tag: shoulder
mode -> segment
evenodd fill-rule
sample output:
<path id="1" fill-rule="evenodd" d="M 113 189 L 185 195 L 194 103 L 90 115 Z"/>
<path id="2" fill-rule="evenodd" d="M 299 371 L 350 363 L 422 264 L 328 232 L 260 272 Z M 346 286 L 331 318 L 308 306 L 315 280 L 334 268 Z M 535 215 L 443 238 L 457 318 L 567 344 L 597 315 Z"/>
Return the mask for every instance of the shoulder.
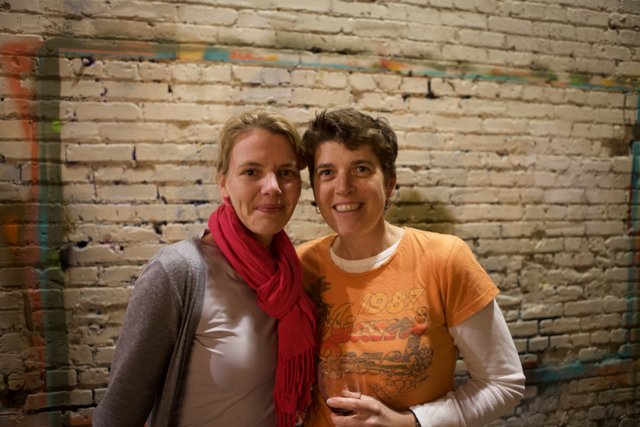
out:
<path id="1" fill-rule="evenodd" d="M 406 242 L 402 252 L 404 258 L 408 260 L 412 259 L 416 262 L 425 265 L 430 263 L 432 269 L 435 264 L 444 266 L 442 267 L 457 265 L 461 263 L 474 262 L 475 257 L 470 248 L 465 241 L 456 236 L 427 231 L 420 230 L 412 228 L 406 228 Z"/>
<path id="2" fill-rule="evenodd" d="M 199 238 L 195 237 L 194 238 L 185 240 L 172 244 L 161 249 L 155 254 L 147 264 L 137 282 L 154 281 L 158 287 L 161 283 L 170 284 L 178 288 L 195 279 L 199 278 L 205 266 L 202 255 L 202 246 L 199 241 Z"/>
<path id="3" fill-rule="evenodd" d="M 197 268 L 201 263 L 201 256 L 202 246 L 197 237 L 174 243 L 159 250 L 154 256 L 151 261 L 157 261 L 169 270 L 192 269 Z"/>
<path id="4" fill-rule="evenodd" d="M 443 234 L 435 232 L 420 230 L 413 228 L 407 227 L 406 230 L 409 244 L 413 245 L 422 250 L 428 250 L 433 252 L 446 253 L 450 253 L 453 248 L 461 245 L 466 246 L 463 240 L 458 237 L 453 235 Z"/>
<path id="5" fill-rule="evenodd" d="M 316 280 L 316 278 L 325 275 L 324 270 L 329 260 L 329 247 L 336 235 L 329 235 L 305 243 L 298 246 L 296 250 L 302 264 L 304 272 L 303 282 L 306 283 Z"/>
<path id="6" fill-rule="evenodd" d="M 329 246 L 335 237 L 335 235 L 327 235 L 314 240 L 309 241 L 305 243 L 301 244 L 296 247 L 296 251 L 301 261 L 305 260 L 310 260 L 318 257 L 326 251 L 328 251 Z"/>

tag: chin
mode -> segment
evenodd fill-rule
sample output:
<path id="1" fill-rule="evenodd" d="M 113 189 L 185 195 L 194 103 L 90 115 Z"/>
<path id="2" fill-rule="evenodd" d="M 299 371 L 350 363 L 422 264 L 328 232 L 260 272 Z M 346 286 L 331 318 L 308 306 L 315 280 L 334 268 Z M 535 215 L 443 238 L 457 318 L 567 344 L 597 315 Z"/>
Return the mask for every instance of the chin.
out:
<path id="1" fill-rule="evenodd" d="M 257 235 L 274 235 L 276 234 L 283 229 L 285 224 L 281 225 L 283 226 L 271 224 L 269 226 L 263 227 L 257 226 L 259 227 L 254 227 L 250 228 L 250 231 Z"/>

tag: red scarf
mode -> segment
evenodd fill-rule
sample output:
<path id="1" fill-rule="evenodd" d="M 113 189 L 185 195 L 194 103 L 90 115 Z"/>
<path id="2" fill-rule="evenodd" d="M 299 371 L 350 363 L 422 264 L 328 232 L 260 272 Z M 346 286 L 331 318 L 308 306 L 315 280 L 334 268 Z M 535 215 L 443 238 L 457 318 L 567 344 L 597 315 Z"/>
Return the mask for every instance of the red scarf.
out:
<path id="1" fill-rule="evenodd" d="M 283 230 L 273 236 L 270 251 L 255 239 L 254 235 L 241 223 L 228 198 L 216 209 L 209 218 L 208 227 L 216 243 L 231 266 L 257 294 L 258 305 L 267 315 L 278 320 L 278 357 L 275 381 L 274 398 L 278 427 L 294 426 L 296 419 L 296 415 L 303 412 L 310 401 L 310 390 L 315 377 L 315 327 L 314 306 L 302 289 L 302 267 L 291 241 Z"/>

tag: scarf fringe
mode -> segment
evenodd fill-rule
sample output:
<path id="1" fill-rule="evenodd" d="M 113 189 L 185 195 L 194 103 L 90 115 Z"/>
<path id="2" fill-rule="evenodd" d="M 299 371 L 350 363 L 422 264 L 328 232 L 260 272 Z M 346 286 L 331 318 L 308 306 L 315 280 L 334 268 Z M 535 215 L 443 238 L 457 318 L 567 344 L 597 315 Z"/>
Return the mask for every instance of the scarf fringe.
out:
<path id="1" fill-rule="evenodd" d="M 290 427 L 294 426 L 298 415 L 304 413 L 311 401 L 311 390 L 309 385 L 314 382 L 315 372 L 315 348 L 307 350 L 288 360 L 278 360 L 282 363 L 284 368 L 280 374 L 276 372 L 276 383 L 274 393 L 274 397 L 278 427 Z M 300 369 L 291 369 L 292 366 L 298 366 Z"/>

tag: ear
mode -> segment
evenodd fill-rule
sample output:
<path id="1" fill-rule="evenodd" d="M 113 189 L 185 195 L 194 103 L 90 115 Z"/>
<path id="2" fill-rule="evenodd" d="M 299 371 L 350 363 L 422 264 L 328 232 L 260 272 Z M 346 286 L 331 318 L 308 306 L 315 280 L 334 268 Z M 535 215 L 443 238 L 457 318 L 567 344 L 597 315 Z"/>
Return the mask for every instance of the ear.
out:
<path id="1" fill-rule="evenodd" d="M 392 195 L 396 187 L 397 179 L 397 177 L 395 176 L 390 178 L 389 177 L 387 184 L 387 198 L 390 198 Z"/>
<path id="2" fill-rule="evenodd" d="M 228 190 L 226 186 L 226 176 L 223 174 L 218 174 L 217 181 L 219 192 L 223 199 L 229 197 L 230 197 L 229 194 Z"/>

